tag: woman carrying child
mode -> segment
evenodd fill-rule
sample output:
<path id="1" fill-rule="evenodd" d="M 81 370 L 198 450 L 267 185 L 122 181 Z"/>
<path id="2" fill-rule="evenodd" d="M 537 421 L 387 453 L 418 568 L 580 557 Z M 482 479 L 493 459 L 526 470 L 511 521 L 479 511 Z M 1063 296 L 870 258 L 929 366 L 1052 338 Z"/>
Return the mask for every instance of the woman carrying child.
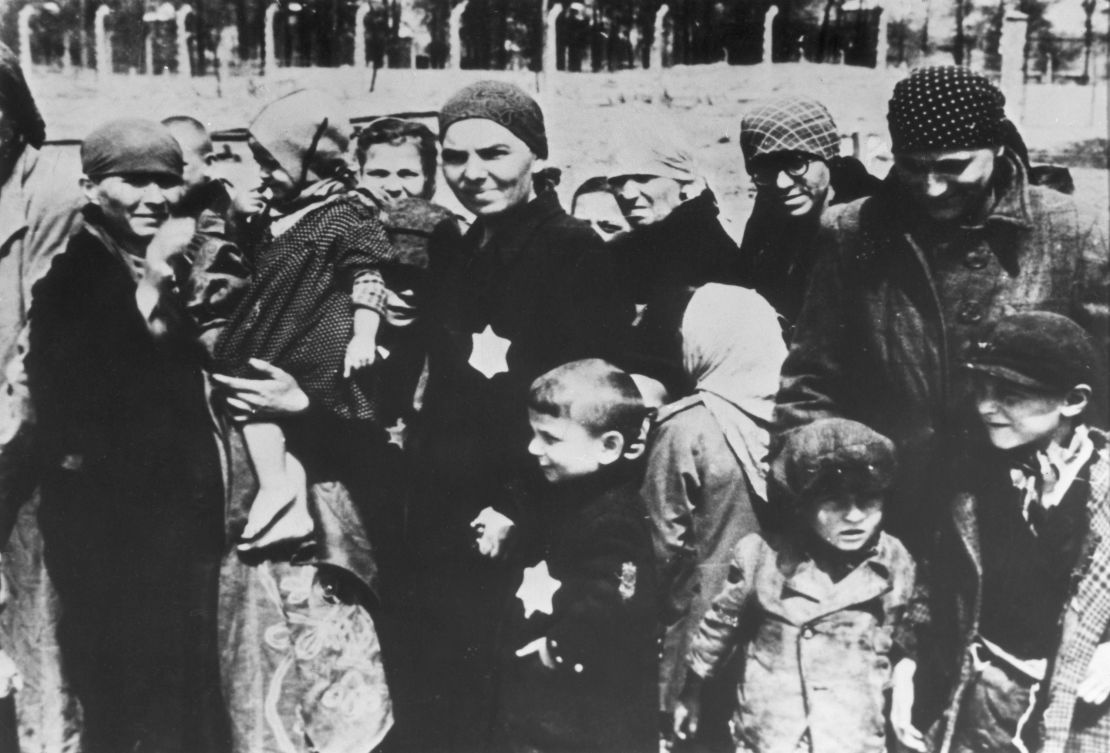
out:
<path id="1" fill-rule="evenodd" d="M 903 544 L 880 529 L 885 501 L 896 471 L 895 451 L 891 441 L 859 423 L 841 419 L 821 419 L 789 433 L 772 469 L 772 481 L 794 513 L 793 525 L 781 535 L 754 533 L 739 541 L 724 587 L 704 617 L 687 657 L 689 675 L 674 713 L 675 732 L 681 740 L 698 728 L 701 683 L 720 669 L 734 647 L 738 647 L 743 660 L 732 730 L 737 749 L 746 753 L 882 753 L 886 752 L 884 691 L 890 680 L 894 631 L 902 620 L 914 586 L 914 563 Z"/>
<path id="2" fill-rule="evenodd" d="M 353 179 L 344 167 L 349 123 L 336 102 L 318 92 L 300 91 L 267 105 L 250 126 L 251 147 L 259 163 L 268 205 L 261 216 L 261 243 L 247 255 L 254 263 L 252 283 L 218 343 L 215 357 L 232 372 L 213 376 L 242 431 L 228 432 L 230 534 L 236 534 L 249 508 L 245 541 L 225 558 L 221 578 L 221 667 L 235 750 L 370 751 L 381 742 L 394 721 L 373 608 L 377 605 L 377 564 L 370 547 L 365 516 L 376 500 L 389 498 L 391 482 L 384 451 L 386 432 L 376 420 L 381 391 L 377 372 L 354 374 L 377 360 L 378 330 L 387 297 L 383 280 L 407 261 L 391 245 L 373 207 L 352 193 Z"/>
<path id="3" fill-rule="evenodd" d="M 396 261 L 396 254 L 373 210 L 351 194 L 353 179 L 346 164 L 349 123 L 336 102 L 321 93 L 303 90 L 279 99 L 263 109 L 250 126 L 250 147 L 260 167 L 268 204 L 261 219 L 266 225 L 258 248 L 253 250 L 252 282 L 218 342 L 215 355 L 231 376 L 248 376 L 250 358 L 266 361 L 291 373 L 311 399 L 342 419 L 371 420 L 375 417 L 374 390 L 357 373 L 377 360 L 378 334 L 385 296 L 382 266 Z M 312 532 L 312 520 L 304 500 L 305 472 L 298 459 L 286 452 L 283 428 L 271 421 L 252 419 L 243 422 L 243 434 L 259 483 L 242 536 L 241 550 L 250 550 L 305 538 Z"/>

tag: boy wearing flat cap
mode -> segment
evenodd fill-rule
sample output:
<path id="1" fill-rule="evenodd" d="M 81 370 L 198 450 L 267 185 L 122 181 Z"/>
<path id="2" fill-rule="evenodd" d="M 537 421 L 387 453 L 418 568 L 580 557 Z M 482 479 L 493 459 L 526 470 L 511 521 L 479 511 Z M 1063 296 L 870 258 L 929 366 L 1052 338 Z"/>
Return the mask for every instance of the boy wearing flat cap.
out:
<path id="1" fill-rule="evenodd" d="M 1087 425 L 1083 419 L 1098 379 L 1095 349 L 1087 333 L 1070 319 L 1054 313 L 1035 311 L 1003 317 L 971 345 L 963 365 L 970 376 L 977 413 L 991 446 L 970 452 L 940 526 L 911 622 L 920 654 L 931 658 L 918 683 L 920 701 L 914 707 L 914 665 L 907 661 L 896 667 L 892 724 L 898 737 L 911 749 L 961 752 L 987 750 L 1104 751 L 1110 748 L 1110 558 L 1110 458 L 1106 434 Z"/>
<path id="2" fill-rule="evenodd" d="M 727 582 L 704 618 L 687 654 L 688 680 L 674 712 L 674 732 L 681 739 L 697 731 L 702 681 L 720 669 L 737 645 L 744 657 L 732 729 L 737 752 L 886 753 L 884 689 L 890 678 L 893 638 L 913 591 L 915 571 L 912 558 L 899 541 L 881 530 L 884 504 L 897 465 L 892 442 L 858 422 L 826 418 L 790 432 L 772 468 L 773 493 L 794 515 L 794 527 L 782 535 L 752 533 L 736 546 Z"/>

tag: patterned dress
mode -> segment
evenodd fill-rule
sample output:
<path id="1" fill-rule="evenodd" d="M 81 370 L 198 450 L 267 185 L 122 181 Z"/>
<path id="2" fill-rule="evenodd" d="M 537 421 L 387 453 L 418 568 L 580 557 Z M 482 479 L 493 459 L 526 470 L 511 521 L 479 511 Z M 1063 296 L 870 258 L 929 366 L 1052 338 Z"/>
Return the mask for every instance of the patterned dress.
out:
<path id="1" fill-rule="evenodd" d="M 327 199 L 276 237 L 267 228 L 255 254 L 252 282 L 215 347 L 218 369 L 235 376 L 251 376 L 247 362 L 250 357 L 265 360 L 292 374 L 311 399 L 342 418 L 374 418 L 374 400 L 363 379 L 342 379 L 343 361 L 353 328 L 352 284 L 361 274 L 395 261 L 396 255 L 374 211 L 352 196 Z M 380 307 L 380 301 L 367 304 L 368 308 Z"/>

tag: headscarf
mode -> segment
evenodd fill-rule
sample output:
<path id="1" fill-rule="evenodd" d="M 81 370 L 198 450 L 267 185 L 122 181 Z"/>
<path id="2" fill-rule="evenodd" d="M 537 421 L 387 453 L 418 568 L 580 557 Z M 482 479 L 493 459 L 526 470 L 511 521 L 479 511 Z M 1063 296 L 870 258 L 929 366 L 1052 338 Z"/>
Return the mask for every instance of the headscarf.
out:
<path id="1" fill-rule="evenodd" d="M 8 47 L 0 42 L 0 111 L 14 120 L 18 134 L 32 147 L 41 148 L 45 138 L 45 124 L 38 110 L 19 64 L 18 56 Z"/>
<path id="2" fill-rule="evenodd" d="M 642 118 L 626 123 L 621 129 L 621 142 L 617 147 L 613 159 L 614 166 L 609 172 L 610 179 L 638 175 L 668 178 L 683 184 L 695 181 L 698 172 L 693 150 L 689 146 L 684 135 L 672 126 L 660 123 L 657 119 L 649 120 Z"/>
<path id="3" fill-rule="evenodd" d="M 351 126 L 344 108 L 338 101 L 321 91 L 304 89 L 293 92 L 266 105 L 258 114 L 248 128 L 250 134 L 299 185 L 337 176 L 347 168 L 346 154 Z"/>
<path id="4" fill-rule="evenodd" d="M 921 150 L 952 150 L 973 149 L 999 146 L 1003 141 L 1005 115 L 1004 110 L 1005 98 L 1001 91 L 984 77 L 961 66 L 936 66 L 917 69 L 896 84 L 889 105 L 887 118 L 894 153 Z"/>
<path id="5" fill-rule="evenodd" d="M 825 106 L 811 97 L 793 96 L 764 101 L 758 104 L 742 117 L 739 141 L 745 161 L 748 166 L 755 157 L 782 152 L 801 152 L 815 156 L 827 161 L 840 155 L 840 136 L 836 125 Z"/>
<path id="6" fill-rule="evenodd" d="M 135 118 L 123 118 L 107 122 L 94 129 L 83 141 L 80 149 L 83 172 L 93 181 L 113 175 L 137 174 L 157 175 L 181 181 L 183 168 L 183 156 L 179 144 L 168 128 L 154 121 Z"/>
<path id="7" fill-rule="evenodd" d="M 757 495 L 766 500 L 766 467 L 764 461 L 769 445 L 769 427 L 779 382 L 779 375 L 786 353 L 777 314 L 767 301 L 754 291 L 742 287 L 711 283 L 696 290 L 686 308 L 681 327 L 684 367 L 706 406 L 713 415 Z"/>
<path id="8" fill-rule="evenodd" d="M 470 119 L 485 119 L 494 122 L 508 130 L 527 145 L 539 159 L 548 158 L 548 145 L 543 114 L 538 104 L 525 92 L 517 86 L 505 82 L 486 80 L 469 85 L 452 95 L 442 107 L 439 116 L 439 131 L 441 140 L 450 126 L 459 121 Z"/>

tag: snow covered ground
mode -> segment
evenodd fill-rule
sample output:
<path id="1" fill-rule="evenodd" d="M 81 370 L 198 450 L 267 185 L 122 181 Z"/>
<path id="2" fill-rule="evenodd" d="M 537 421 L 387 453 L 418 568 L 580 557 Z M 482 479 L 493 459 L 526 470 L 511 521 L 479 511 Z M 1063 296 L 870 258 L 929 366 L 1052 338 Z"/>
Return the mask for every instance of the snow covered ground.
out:
<path id="1" fill-rule="evenodd" d="M 312 86 L 328 90 L 347 103 L 351 116 L 373 116 L 399 112 L 434 111 L 456 88 L 483 77 L 511 80 L 535 94 L 545 109 L 552 163 L 565 171 L 561 191 L 566 198 L 584 178 L 607 172 L 617 144 L 641 128 L 667 127 L 682 132 L 700 159 L 704 174 L 719 196 L 730 231 L 739 236 L 751 202 L 750 187 L 736 142 L 740 118 L 749 103 L 772 94 L 803 92 L 824 101 L 845 135 L 845 150 L 853 147 L 849 135 L 855 133 L 871 169 L 881 175 L 887 167 L 885 114 L 887 100 L 902 71 L 800 63 L 766 66 L 680 66 L 659 72 L 642 70 L 592 74 L 556 73 L 545 80 L 529 72 L 380 70 L 372 93 L 370 70 L 281 68 L 269 77 L 230 75 L 218 87 L 215 77 L 199 79 L 172 76 L 117 75 L 98 79 L 96 72 L 34 70 L 29 78 L 52 139 L 79 139 L 100 120 L 127 115 L 160 118 L 175 114 L 190 114 L 204 121 L 213 130 L 243 127 L 265 102 L 295 89 Z M 1046 161 L 1077 160 L 1086 164 L 1105 164 L 1107 129 L 1107 87 L 1028 85 L 1023 108 L 1016 102 L 1010 109 L 1036 158 Z M 1105 169 L 1073 167 L 1079 195 L 1107 214 L 1109 187 Z"/>

